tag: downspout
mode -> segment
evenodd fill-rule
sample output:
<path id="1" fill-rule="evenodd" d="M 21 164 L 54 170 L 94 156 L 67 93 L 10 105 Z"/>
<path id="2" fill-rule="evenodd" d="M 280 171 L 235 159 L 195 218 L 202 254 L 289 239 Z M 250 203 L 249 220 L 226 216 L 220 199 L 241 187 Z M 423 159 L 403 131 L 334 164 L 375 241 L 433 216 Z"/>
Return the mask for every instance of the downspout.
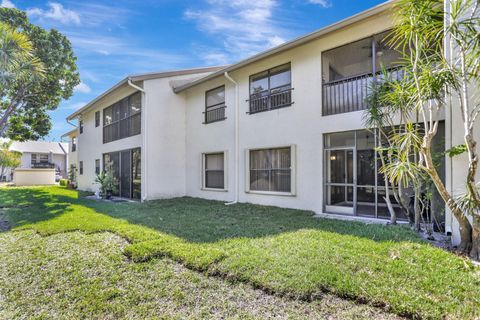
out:
<path id="1" fill-rule="evenodd" d="M 449 140 L 446 139 L 447 144 L 446 148 L 448 149 L 452 148 L 453 144 L 453 126 L 452 99 L 451 94 L 445 93 L 445 105 L 448 105 L 448 109 L 446 111 L 446 116 L 448 116 L 448 127 L 445 128 L 445 131 L 449 130 Z M 445 57 L 451 64 L 453 55 L 451 43 L 449 38 L 445 37 L 444 50 Z M 450 174 L 449 181 L 451 194 L 453 194 L 453 190 L 454 186 L 453 181 L 453 159 L 449 157 L 446 163 L 446 171 L 449 170 Z M 449 1 L 444 1 L 444 12 L 446 13 L 444 23 L 444 30 L 445 34 L 450 22 L 450 6 Z M 449 221 L 445 220 L 445 232 L 447 236 L 452 237 L 453 214 L 454 213 L 450 212 L 449 217 Z M 445 209 L 450 211 L 446 206 L 445 204 Z"/>
<path id="2" fill-rule="evenodd" d="M 141 129 L 142 133 L 142 142 L 143 146 L 141 152 L 142 159 L 144 159 L 144 166 L 142 166 L 142 175 L 144 178 L 143 180 L 147 180 L 145 178 L 148 177 L 147 170 L 148 170 L 147 159 L 148 161 L 147 152 L 148 148 L 147 147 L 147 130 L 146 125 Z M 142 114 L 142 118 L 144 119 L 144 123 L 146 124 L 148 117 L 147 118 L 146 97 L 145 90 L 138 86 L 133 83 L 130 78 L 127 81 L 129 86 L 141 92 L 142 92 L 142 108 L 143 106 Z M 147 181 L 141 181 L 144 186 L 145 193 L 142 198 L 142 202 L 147 199 L 148 191 L 148 185 Z"/>
<path id="3" fill-rule="evenodd" d="M 234 107 L 235 119 L 234 123 L 235 129 L 235 136 L 234 151 L 235 155 L 234 160 L 234 168 L 235 172 L 234 177 L 234 200 L 231 202 L 225 204 L 230 205 L 238 203 L 239 197 L 239 87 L 237 82 L 225 71 L 224 75 L 228 80 L 234 84 L 235 88 L 235 98 Z"/>

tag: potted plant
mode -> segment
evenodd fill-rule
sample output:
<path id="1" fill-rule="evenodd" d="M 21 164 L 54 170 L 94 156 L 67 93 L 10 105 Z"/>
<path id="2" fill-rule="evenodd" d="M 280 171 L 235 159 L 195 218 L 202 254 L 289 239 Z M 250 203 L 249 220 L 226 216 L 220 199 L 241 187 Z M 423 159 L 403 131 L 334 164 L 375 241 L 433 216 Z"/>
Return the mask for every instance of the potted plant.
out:
<path id="1" fill-rule="evenodd" d="M 113 174 L 112 165 L 113 164 L 110 163 L 106 164 L 105 169 L 101 173 L 96 176 L 95 182 L 99 184 L 100 184 L 100 189 L 101 197 L 107 199 L 111 199 L 113 193 L 117 192 L 117 184 L 118 186 L 117 180 Z"/>
<path id="2" fill-rule="evenodd" d="M 77 180 L 77 170 L 75 165 L 73 164 L 71 164 L 68 173 L 68 188 L 71 189 L 76 189 L 77 185 L 76 186 Z"/>

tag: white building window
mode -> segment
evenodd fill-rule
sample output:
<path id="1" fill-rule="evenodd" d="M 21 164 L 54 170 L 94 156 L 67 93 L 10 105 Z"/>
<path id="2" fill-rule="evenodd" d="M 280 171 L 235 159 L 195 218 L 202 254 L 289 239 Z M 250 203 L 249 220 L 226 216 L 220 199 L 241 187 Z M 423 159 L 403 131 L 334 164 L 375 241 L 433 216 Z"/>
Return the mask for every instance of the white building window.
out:
<path id="1" fill-rule="evenodd" d="M 226 164 L 226 157 L 225 152 L 218 152 L 216 153 L 206 153 L 202 155 L 203 169 L 203 182 L 202 188 L 209 190 L 226 190 L 226 176 L 225 172 Z"/>
<path id="2" fill-rule="evenodd" d="M 31 154 L 31 164 L 32 164 L 43 163 L 41 164 L 49 163 L 49 155 L 47 154 Z"/>
<path id="3" fill-rule="evenodd" d="M 247 165 L 246 186 L 246 192 L 254 192 L 288 195 L 295 195 L 295 146 L 289 146 L 283 147 L 263 149 L 248 150 L 246 160 Z"/>

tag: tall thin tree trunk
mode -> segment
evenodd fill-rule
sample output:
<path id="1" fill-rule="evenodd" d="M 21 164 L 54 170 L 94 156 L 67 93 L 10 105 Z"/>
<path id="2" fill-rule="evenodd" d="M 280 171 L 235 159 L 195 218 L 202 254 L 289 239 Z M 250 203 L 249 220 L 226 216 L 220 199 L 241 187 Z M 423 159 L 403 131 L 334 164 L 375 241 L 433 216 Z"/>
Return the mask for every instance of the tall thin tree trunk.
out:
<path id="1" fill-rule="evenodd" d="M 470 253 L 470 257 L 475 260 L 480 260 L 480 216 L 476 214 L 473 217 L 472 239 L 472 247 Z"/>
<path id="2" fill-rule="evenodd" d="M 414 225 L 414 221 L 412 219 L 410 210 L 408 202 L 406 203 L 405 204 L 404 193 L 403 185 L 400 183 L 398 186 L 398 190 L 396 198 L 401 207 L 408 219 L 410 225 Z"/>
<path id="3" fill-rule="evenodd" d="M 420 214 L 421 216 L 421 212 L 420 208 L 421 208 L 419 201 L 421 195 L 419 186 L 415 186 L 414 189 L 415 190 L 414 195 L 414 230 L 417 232 L 419 232 L 421 228 L 420 225 L 420 221 L 421 219 Z"/>
<path id="4" fill-rule="evenodd" d="M 390 216 L 390 223 L 394 225 L 397 224 L 397 220 L 396 213 L 393 208 L 392 203 L 391 205 L 389 186 L 388 181 L 388 177 L 384 174 L 385 195 L 384 199 L 388 209 Z M 382 166 L 383 168 L 386 165 L 383 153 L 383 151 L 379 151 L 378 154 L 380 158 Z M 378 139 L 379 147 L 382 147 L 381 134 L 378 134 Z"/>
<path id="5" fill-rule="evenodd" d="M 437 172 L 433 162 L 430 150 L 431 150 L 431 134 L 426 134 L 424 139 L 421 152 L 424 157 L 427 171 L 436 187 L 439 193 L 446 204 L 459 223 L 459 228 L 461 241 L 457 249 L 460 252 L 465 253 L 469 253 L 472 246 L 472 227 L 468 219 L 464 213 L 460 208 L 453 197 L 447 190 Z"/>

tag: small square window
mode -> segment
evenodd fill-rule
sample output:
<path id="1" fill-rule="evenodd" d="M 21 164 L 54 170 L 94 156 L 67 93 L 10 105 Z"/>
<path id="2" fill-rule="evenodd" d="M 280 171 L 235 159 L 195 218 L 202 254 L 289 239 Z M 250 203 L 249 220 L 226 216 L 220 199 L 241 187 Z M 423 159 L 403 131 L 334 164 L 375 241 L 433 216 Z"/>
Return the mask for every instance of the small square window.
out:
<path id="1" fill-rule="evenodd" d="M 247 162 L 248 162 L 247 191 L 271 192 L 288 193 L 294 193 L 293 186 L 293 178 L 292 169 L 294 166 L 292 162 L 292 147 L 286 147 L 282 148 L 278 148 L 254 150 L 249 150 Z"/>
<path id="2" fill-rule="evenodd" d="M 223 120 L 226 119 L 225 114 L 225 85 L 217 88 L 210 90 L 205 93 L 205 99 L 206 103 L 205 110 L 204 115 L 205 113 L 205 118 L 204 122 L 205 124 Z"/>
<path id="3" fill-rule="evenodd" d="M 222 153 L 212 153 L 203 155 L 203 168 L 204 174 L 203 183 L 203 187 L 207 189 L 214 189 L 225 190 L 225 155 L 222 151 Z"/>

